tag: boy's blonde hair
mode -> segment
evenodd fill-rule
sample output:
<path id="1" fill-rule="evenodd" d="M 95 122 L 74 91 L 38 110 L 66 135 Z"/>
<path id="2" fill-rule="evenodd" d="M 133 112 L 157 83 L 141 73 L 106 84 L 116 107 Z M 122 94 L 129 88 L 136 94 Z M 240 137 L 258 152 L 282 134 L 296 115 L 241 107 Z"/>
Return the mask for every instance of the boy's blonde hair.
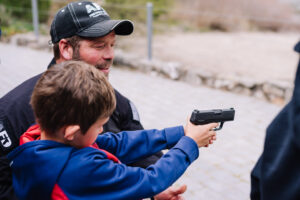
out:
<path id="1" fill-rule="evenodd" d="M 49 133 L 54 133 L 59 129 L 66 125 L 79 125 L 83 135 L 88 130 L 93 123 L 100 118 L 105 118 L 110 116 L 114 110 L 116 105 L 114 90 L 103 73 L 92 66 L 81 61 L 67 61 L 60 64 L 53 65 L 44 73 L 35 86 L 30 102 L 32 106 L 36 118 L 42 130 L 43 130 Z"/>

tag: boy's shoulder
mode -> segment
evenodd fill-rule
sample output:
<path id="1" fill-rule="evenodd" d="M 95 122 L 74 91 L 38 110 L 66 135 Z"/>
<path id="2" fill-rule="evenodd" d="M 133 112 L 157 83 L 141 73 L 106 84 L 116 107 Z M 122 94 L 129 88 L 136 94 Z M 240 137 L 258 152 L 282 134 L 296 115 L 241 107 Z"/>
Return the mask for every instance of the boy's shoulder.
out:
<path id="1" fill-rule="evenodd" d="M 92 147 L 87 147 L 80 149 L 78 149 L 74 148 L 72 155 L 69 162 L 73 162 L 76 163 L 77 161 L 77 159 L 83 159 L 88 162 L 84 162 L 80 163 L 80 165 L 82 164 L 84 165 L 90 161 L 93 162 L 101 162 L 104 160 L 111 160 L 115 162 L 118 162 L 114 159 L 117 159 L 114 155 L 105 150 L 101 149 L 100 149 L 96 146 L 90 146 Z"/>

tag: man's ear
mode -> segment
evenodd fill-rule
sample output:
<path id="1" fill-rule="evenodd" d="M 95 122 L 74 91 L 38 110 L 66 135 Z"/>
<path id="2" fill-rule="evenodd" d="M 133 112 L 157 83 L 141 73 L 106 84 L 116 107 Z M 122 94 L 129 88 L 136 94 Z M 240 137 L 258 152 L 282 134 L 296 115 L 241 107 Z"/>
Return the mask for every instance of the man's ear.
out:
<path id="1" fill-rule="evenodd" d="M 79 132 L 80 132 L 80 126 L 78 125 L 69 125 L 65 127 L 64 134 L 64 138 L 69 141 L 72 141 L 74 138 L 76 133 Z"/>
<path id="2" fill-rule="evenodd" d="M 72 47 L 66 39 L 62 39 L 59 41 L 59 45 L 60 57 L 64 59 L 65 60 L 71 60 L 73 57 L 73 49 Z"/>

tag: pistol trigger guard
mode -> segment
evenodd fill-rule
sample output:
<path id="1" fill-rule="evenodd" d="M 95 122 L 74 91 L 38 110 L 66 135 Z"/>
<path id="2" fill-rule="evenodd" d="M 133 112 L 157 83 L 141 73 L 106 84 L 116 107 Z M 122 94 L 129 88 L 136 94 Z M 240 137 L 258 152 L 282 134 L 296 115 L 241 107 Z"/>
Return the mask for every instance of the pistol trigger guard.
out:
<path id="1" fill-rule="evenodd" d="M 217 131 L 222 129 L 224 122 L 220 122 L 220 123 L 219 127 L 215 128 L 213 128 L 213 131 Z"/>

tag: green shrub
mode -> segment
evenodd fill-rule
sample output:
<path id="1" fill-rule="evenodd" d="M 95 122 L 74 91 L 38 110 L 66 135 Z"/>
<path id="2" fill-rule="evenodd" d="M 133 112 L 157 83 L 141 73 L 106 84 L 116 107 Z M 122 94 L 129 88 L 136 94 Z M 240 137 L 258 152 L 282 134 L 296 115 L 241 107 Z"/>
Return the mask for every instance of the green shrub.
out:
<path id="1" fill-rule="evenodd" d="M 104 5 L 103 6 L 107 11 L 112 18 L 118 19 L 129 19 L 134 21 L 143 22 L 146 20 L 147 15 L 147 11 L 146 6 L 147 2 L 151 2 L 148 0 L 106 0 Z M 167 14 L 167 10 L 172 6 L 173 1 L 171 0 L 156 0 L 152 2 L 153 6 L 153 16 L 155 20 L 157 20 L 162 16 L 166 14 Z"/>
<path id="2" fill-rule="evenodd" d="M 20 19 L 27 21 L 32 21 L 32 19 L 31 0 L 1 0 L 0 3 L 1 4 L 5 7 L 6 13 L 10 14 L 11 16 L 15 18 Z M 39 22 L 43 23 L 47 21 L 48 19 L 49 14 L 48 12 L 50 8 L 51 2 L 51 0 L 37 0 L 38 6 L 39 18 Z"/>

